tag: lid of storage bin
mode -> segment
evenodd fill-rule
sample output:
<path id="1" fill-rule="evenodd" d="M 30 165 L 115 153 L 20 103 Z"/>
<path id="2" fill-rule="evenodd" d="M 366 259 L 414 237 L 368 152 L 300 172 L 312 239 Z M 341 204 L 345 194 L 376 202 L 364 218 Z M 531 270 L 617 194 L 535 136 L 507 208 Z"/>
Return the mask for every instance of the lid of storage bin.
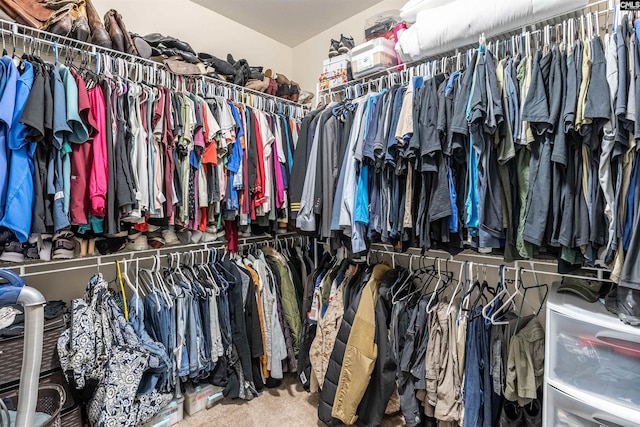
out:
<path id="1" fill-rule="evenodd" d="M 631 335 L 640 336 L 640 328 L 635 327 L 625 324 L 614 315 L 608 312 L 600 300 L 594 303 L 590 303 L 584 299 L 570 293 L 558 293 L 557 290 L 561 283 L 555 282 L 550 292 L 547 303 L 547 309 L 577 320 L 607 328 L 620 331 Z"/>
<path id="2" fill-rule="evenodd" d="M 382 37 L 378 37 L 355 47 L 352 49 L 351 56 L 352 60 L 355 60 L 357 56 L 366 53 L 370 51 L 383 51 L 390 56 L 395 56 L 394 42 L 388 39 Z"/>

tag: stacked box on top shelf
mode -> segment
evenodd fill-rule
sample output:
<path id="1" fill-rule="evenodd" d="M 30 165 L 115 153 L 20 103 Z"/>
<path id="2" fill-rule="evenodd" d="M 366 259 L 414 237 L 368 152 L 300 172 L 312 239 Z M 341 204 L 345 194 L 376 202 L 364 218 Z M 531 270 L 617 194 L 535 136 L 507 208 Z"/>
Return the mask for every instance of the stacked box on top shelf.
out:
<path id="1" fill-rule="evenodd" d="M 344 54 L 323 61 L 323 71 L 319 78 L 320 84 L 320 90 L 324 90 L 336 87 L 348 82 L 349 81 L 350 67 L 350 54 Z"/>

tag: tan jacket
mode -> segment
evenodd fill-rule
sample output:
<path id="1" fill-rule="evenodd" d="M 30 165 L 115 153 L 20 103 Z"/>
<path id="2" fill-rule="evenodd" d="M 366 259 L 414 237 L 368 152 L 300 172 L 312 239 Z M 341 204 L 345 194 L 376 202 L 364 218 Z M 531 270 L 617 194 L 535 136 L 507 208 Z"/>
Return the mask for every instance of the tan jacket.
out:
<path id="1" fill-rule="evenodd" d="M 348 424 L 354 424 L 357 420 L 357 409 L 367 389 L 377 356 L 378 349 L 374 341 L 375 337 L 375 308 L 377 301 L 380 282 L 390 267 L 381 264 L 375 266 L 370 279 L 364 287 L 346 347 L 332 412 L 332 416 Z"/>

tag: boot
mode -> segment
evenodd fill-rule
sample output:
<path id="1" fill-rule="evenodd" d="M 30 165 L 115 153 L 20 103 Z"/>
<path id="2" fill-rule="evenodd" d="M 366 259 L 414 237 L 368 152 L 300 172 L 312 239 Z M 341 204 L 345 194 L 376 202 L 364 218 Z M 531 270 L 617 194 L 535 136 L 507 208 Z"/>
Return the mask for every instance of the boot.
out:
<path id="1" fill-rule="evenodd" d="M 200 53 L 200 58 L 204 63 L 214 68 L 218 74 L 223 75 L 231 76 L 235 76 L 237 72 L 234 66 L 223 60 L 212 55 L 208 59 L 204 59 L 205 55 L 209 55 Z"/>
<path id="2" fill-rule="evenodd" d="M 104 17 L 104 21 L 105 27 L 108 33 L 111 40 L 113 49 L 121 52 L 125 52 L 125 40 L 124 35 L 117 22 L 115 18 L 116 11 L 112 9 L 106 13 Z"/>
<path id="3" fill-rule="evenodd" d="M 229 53 L 227 56 L 227 62 L 232 65 L 235 65 L 236 62 L 232 55 L 232 54 Z"/>
<path id="4" fill-rule="evenodd" d="M 78 7 L 74 8 L 71 13 L 75 18 L 73 26 L 74 28 L 73 33 L 73 37 L 77 40 L 82 42 L 86 42 L 89 38 L 91 34 L 91 30 L 89 24 L 87 16 L 87 12 L 84 3 L 80 3 Z"/>
<path id="5" fill-rule="evenodd" d="M 300 90 L 300 88 L 298 84 L 292 81 L 292 83 L 290 87 L 290 100 L 294 102 L 298 102 L 299 98 Z"/>
<path id="6" fill-rule="evenodd" d="M 90 29 L 91 29 L 91 35 L 92 43 L 105 48 L 112 49 L 112 43 L 108 33 L 100 17 L 91 0 L 86 0 L 86 11 Z"/>
<path id="7" fill-rule="evenodd" d="M 47 30 L 52 33 L 63 36 L 68 37 L 72 31 L 73 27 L 73 19 L 69 13 L 67 13 L 60 19 L 54 24 L 48 27 Z"/>
<path id="8" fill-rule="evenodd" d="M 126 26 L 120 14 L 116 12 L 115 15 L 115 19 L 119 26 L 124 36 L 125 47 L 126 53 L 137 56 L 139 56 L 139 53 L 128 31 L 127 32 Z"/>

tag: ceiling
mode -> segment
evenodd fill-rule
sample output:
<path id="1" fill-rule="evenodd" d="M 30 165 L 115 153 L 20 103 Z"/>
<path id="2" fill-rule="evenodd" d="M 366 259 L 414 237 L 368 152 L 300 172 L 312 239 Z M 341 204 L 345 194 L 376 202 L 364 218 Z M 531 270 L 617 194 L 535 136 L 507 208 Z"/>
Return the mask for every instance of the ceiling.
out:
<path id="1" fill-rule="evenodd" d="M 382 0 L 191 0 L 196 3 L 259 32 L 284 44 L 293 47 L 321 32 L 370 7 L 380 2 Z"/>

